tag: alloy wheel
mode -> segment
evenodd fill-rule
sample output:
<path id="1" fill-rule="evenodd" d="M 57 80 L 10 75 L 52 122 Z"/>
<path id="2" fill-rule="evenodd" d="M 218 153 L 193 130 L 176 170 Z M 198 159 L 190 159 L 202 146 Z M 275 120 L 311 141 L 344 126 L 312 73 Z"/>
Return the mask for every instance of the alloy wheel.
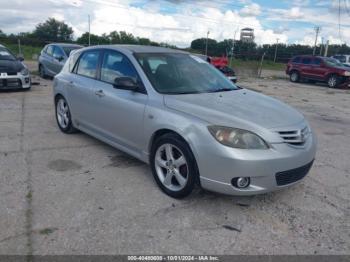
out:
<path id="1" fill-rule="evenodd" d="M 337 82 L 337 78 L 335 76 L 331 76 L 328 81 L 328 83 L 329 87 L 334 88 L 336 86 Z"/>
<path id="2" fill-rule="evenodd" d="M 189 170 L 187 161 L 182 151 L 177 147 L 171 144 L 163 144 L 157 149 L 154 160 L 155 162 L 155 169 L 158 177 L 161 183 L 168 189 L 172 191 L 179 191 L 183 189 L 186 185 L 188 181 Z"/>
<path id="3" fill-rule="evenodd" d="M 68 127 L 70 119 L 69 110 L 67 102 L 64 99 L 60 98 L 57 103 L 56 109 L 57 119 L 59 124 L 61 128 L 65 129 Z"/>

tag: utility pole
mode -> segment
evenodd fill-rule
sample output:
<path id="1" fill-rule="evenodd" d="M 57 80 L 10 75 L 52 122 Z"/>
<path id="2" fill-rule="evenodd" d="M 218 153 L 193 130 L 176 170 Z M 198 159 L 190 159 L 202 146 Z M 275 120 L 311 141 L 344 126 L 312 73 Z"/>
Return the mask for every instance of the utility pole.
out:
<path id="1" fill-rule="evenodd" d="M 324 56 L 327 57 L 328 53 L 329 41 L 330 40 L 327 40 L 325 50 Z"/>
<path id="2" fill-rule="evenodd" d="M 91 40 L 90 35 L 90 15 L 88 15 L 88 44 L 90 47 L 91 42 L 90 44 L 90 38 Z"/>
<path id="3" fill-rule="evenodd" d="M 322 56 L 322 54 L 324 43 L 324 37 L 322 37 L 321 40 L 320 53 L 319 52 L 320 56 Z"/>
<path id="4" fill-rule="evenodd" d="M 232 49 L 231 53 L 230 62 L 230 67 L 232 67 L 232 63 L 234 51 L 235 43 L 236 39 L 235 41 L 237 30 L 238 32 L 238 28 L 237 28 L 234 34 L 233 45 L 231 51 Z"/>
<path id="5" fill-rule="evenodd" d="M 278 46 L 279 38 L 275 39 L 278 41 L 276 41 L 275 52 L 274 59 L 274 63 L 276 63 L 277 53 Z"/>
<path id="6" fill-rule="evenodd" d="M 207 34 L 206 43 L 205 55 L 207 56 L 208 48 L 208 37 L 210 32 L 208 30 Z"/>
<path id="7" fill-rule="evenodd" d="M 320 27 L 318 26 L 316 26 L 315 29 L 316 34 L 314 47 L 313 52 L 313 57 L 315 55 L 316 51 L 316 47 L 317 43 L 318 35 L 320 31 Z"/>

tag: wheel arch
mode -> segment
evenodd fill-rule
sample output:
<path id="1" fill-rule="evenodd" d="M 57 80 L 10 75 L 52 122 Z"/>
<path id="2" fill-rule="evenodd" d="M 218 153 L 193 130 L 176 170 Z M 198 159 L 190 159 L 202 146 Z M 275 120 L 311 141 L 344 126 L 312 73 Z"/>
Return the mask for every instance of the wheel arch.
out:
<path id="1" fill-rule="evenodd" d="M 196 182 L 200 187 L 199 170 L 195 152 L 193 147 L 188 139 L 186 139 L 184 135 L 183 135 L 178 131 L 168 128 L 163 128 L 156 130 L 152 135 L 148 144 L 149 162 L 150 164 L 150 158 L 152 154 L 152 148 L 154 144 L 154 143 L 157 139 L 158 138 L 166 134 L 174 134 L 177 136 L 187 144 L 192 154 L 196 168 Z"/>

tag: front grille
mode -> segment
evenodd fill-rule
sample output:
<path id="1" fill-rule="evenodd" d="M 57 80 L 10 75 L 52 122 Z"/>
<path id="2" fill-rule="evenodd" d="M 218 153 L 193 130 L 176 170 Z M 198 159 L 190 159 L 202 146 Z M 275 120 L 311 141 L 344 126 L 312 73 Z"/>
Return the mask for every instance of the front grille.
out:
<path id="1" fill-rule="evenodd" d="M 9 76 L 13 76 L 17 75 L 17 72 L 7 72 L 8 77 Z"/>
<path id="2" fill-rule="evenodd" d="M 303 145 L 305 142 L 310 133 L 309 129 L 307 126 L 302 129 L 296 130 L 291 130 L 287 131 L 283 130 L 284 131 L 278 131 L 278 132 L 280 136 L 283 140 L 286 143 L 294 145 Z"/>
<path id="3" fill-rule="evenodd" d="M 298 168 L 285 171 L 276 173 L 276 181 L 278 186 L 281 186 L 290 184 L 300 180 L 305 177 L 311 168 L 313 164 L 313 161 L 311 161 L 311 162 L 304 166 Z"/>
<path id="4" fill-rule="evenodd" d="M 0 89 L 8 89 L 17 88 L 21 88 L 22 84 L 20 79 L 14 78 L 10 78 L 8 79 L 0 79 Z"/>

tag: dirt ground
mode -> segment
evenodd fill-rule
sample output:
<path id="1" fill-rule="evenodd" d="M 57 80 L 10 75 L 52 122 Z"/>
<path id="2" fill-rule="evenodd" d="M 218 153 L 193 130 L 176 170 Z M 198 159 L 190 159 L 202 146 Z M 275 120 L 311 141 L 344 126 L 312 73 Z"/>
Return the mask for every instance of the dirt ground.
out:
<path id="1" fill-rule="evenodd" d="M 198 190 L 185 200 L 175 200 L 163 194 L 155 184 L 148 166 L 85 134 L 65 135 L 56 127 L 52 95 L 52 81 L 34 76 L 32 90 L 27 92 L 0 92 L 0 254 L 205 254 L 350 254 L 350 146 L 350 90 L 331 90 L 323 85 L 293 84 L 284 79 L 263 79 L 245 78 L 238 85 L 278 98 L 295 107 L 305 115 L 315 130 L 319 141 L 318 151 L 315 163 L 309 175 L 300 183 L 283 191 L 251 197 L 233 197 Z M 31 67 L 35 70 L 36 65 L 32 62 Z"/>

